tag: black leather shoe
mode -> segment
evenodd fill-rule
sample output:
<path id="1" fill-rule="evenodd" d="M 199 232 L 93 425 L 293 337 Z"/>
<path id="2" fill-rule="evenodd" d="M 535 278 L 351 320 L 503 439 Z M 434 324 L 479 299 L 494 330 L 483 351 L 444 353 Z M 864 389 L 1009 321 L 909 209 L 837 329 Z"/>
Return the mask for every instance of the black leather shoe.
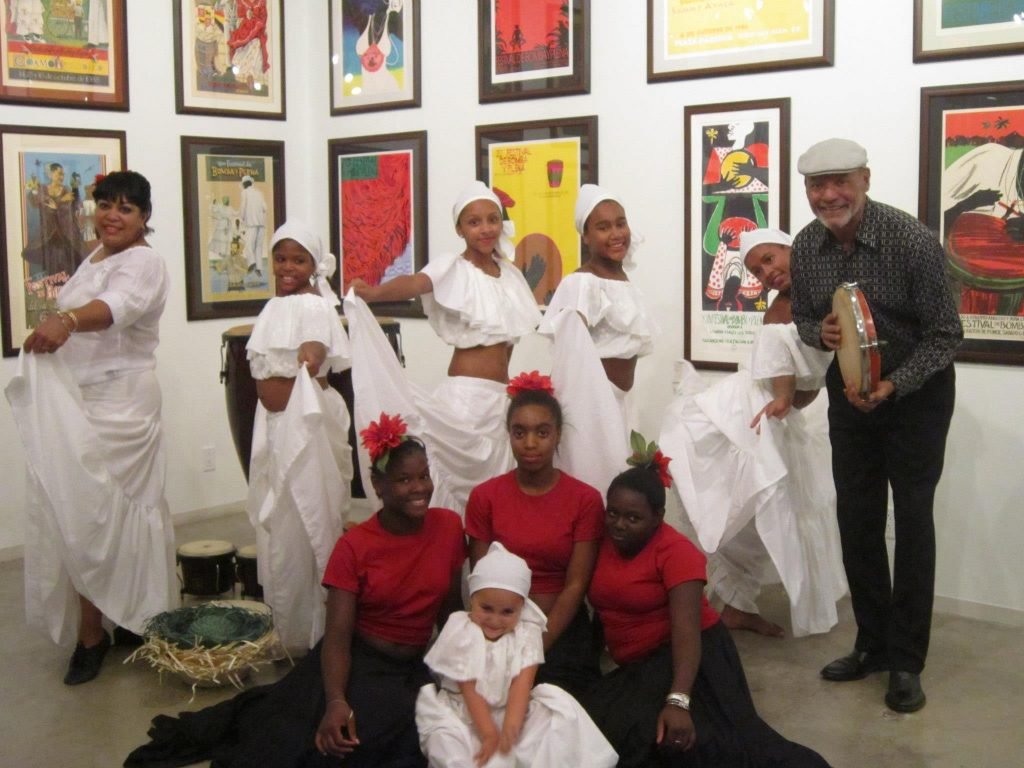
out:
<path id="1" fill-rule="evenodd" d="M 892 671 L 890 675 L 888 689 L 885 699 L 886 705 L 891 709 L 897 712 L 908 713 L 915 712 L 923 708 L 926 702 L 926 697 L 921 686 L 919 674 L 905 671 Z"/>
<path id="2" fill-rule="evenodd" d="M 850 653 L 833 661 L 824 667 L 820 673 L 823 678 L 830 681 L 849 681 L 862 679 L 872 672 L 880 671 L 886 668 L 886 660 L 882 654 L 855 650 Z"/>
<path id="3" fill-rule="evenodd" d="M 64 680 L 65 685 L 78 685 L 94 679 L 98 674 L 105 656 L 111 645 L 111 638 L 104 632 L 103 639 L 96 645 L 88 648 L 78 641 L 72 656 Z"/>

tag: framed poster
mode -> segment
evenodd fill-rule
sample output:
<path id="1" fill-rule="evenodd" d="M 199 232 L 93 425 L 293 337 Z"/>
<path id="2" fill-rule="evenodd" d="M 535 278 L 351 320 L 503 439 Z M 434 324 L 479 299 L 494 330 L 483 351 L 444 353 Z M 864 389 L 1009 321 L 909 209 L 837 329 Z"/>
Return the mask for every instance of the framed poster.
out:
<path id="1" fill-rule="evenodd" d="M 331 115 L 421 106 L 419 0 L 328 0 L 329 24 Z"/>
<path id="2" fill-rule="evenodd" d="M 30 105 L 127 111 L 129 107 L 127 56 L 126 0 L 9 0 L 4 2 L 2 24 L 0 28 L 0 102 Z"/>
<path id="3" fill-rule="evenodd" d="M 401 275 L 412 275 L 427 263 L 426 131 L 409 133 L 339 139 L 328 141 L 328 159 L 330 171 L 331 248 L 340 257 L 340 268 L 332 283 L 343 294 L 352 279 L 359 278 L 371 285 L 378 285 Z M 375 313 L 404 317 L 424 317 L 419 297 L 408 301 L 375 303 L 370 306 Z"/>
<path id="4" fill-rule="evenodd" d="M 685 287 L 684 356 L 698 368 L 733 370 L 748 358 L 754 337 L 769 303 L 766 289 L 746 269 L 739 255 L 740 232 L 766 227 L 788 229 L 790 102 L 789 98 L 694 106 L 685 108 L 684 213 Z"/>
<path id="5" fill-rule="evenodd" d="M 1018 54 L 1024 52 L 1024 5 L 1014 0 L 990 0 L 984 3 L 973 0 L 914 0 L 914 39 L 913 62 L 924 62 L 937 60 Z"/>
<path id="6" fill-rule="evenodd" d="M 922 88 L 919 218 L 940 234 L 966 338 L 958 352 L 958 359 L 974 362 L 1024 365 L 1024 81 Z"/>
<path id="7" fill-rule="evenodd" d="M 786 69 L 831 66 L 834 60 L 834 0 L 776 0 L 754 3 L 749 0 L 718 0 L 712 3 L 701 0 L 647 0 L 647 81 L 655 82 Z"/>
<path id="8" fill-rule="evenodd" d="M 546 305 L 563 276 L 578 269 L 582 262 L 582 241 L 574 226 L 574 210 L 580 185 L 598 182 L 597 116 L 574 118 L 476 127 L 477 176 L 491 187 L 502 200 L 508 217 L 515 223 L 515 264 L 523 273 L 539 304 Z"/>
<path id="9" fill-rule="evenodd" d="M 187 319 L 191 321 L 256 315 L 275 291 L 269 247 L 270 236 L 285 220 L 284 142 L 183 136 L 181 140 L 182 180 L 184 207 Z"/>
<path id="10" fill-rule="evenodd" d="M 479 16 L 479 103 L 586 93 L 590 92 L 590 0 L 478 0 Z"/>
<path id="11" fill-rule="evenodd" d="M 173 0 L 176 112 L 180 114 L 198 114 L 284 120 L 286 113 L 282 0 Z"/>
<path id="12" fill-rule="evenodd" d="M 126 165 L 124 132 L 12 126 L 0 126 L 0 203 L 3 213 L 3 235 L 0 239 L 0 313 L 2 317 L 3 356 L 16 356 L 24 340 L 45 316 L 56 309 L 56 298 L 62 287 L 89 253 L 88 244 L 96 238 L 93 222 L 95 206 L 91 198 L 96 176 L 123 169 Z"/>

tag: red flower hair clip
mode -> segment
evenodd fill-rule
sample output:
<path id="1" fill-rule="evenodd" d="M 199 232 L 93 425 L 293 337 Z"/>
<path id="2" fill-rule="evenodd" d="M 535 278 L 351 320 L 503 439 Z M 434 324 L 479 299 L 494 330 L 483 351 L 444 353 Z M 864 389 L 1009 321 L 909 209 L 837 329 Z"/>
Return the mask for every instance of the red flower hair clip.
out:
<path id="1" fill-rule="evenodd" d="M 536 369 L 528 373 L 525 372 L 521 373 L 510 381 L 506 390 L 509 397 L 514 397 L 523 391 L 532 390 L 537 390 L 544 391 L 553 396 L 555 392 L 550 376 L 540 374 Z"/>
<path id="2" fill-rule="evenodd" d="M 367 428 L 360 431 L 361 442 L 367 450 L 372 464 L 379 472 L 384 472 L 386 468 L 390 451 L 409 439 L 406 424 L 399 415 L 391 416 L 382 411 L 377 422 L 371 421 Z"/>
<path id="3" fill-rule="evenodd" d="M 657 472 L 659 479 L 665 488 L 671 488 L 672 478 L 668 468 L 671 459 L 663 454 L 655 441 L 648 442 L 639 432 L 632 430 L 630 438 L 630 442 L 633 453 L 627 460 L 627 464 L 631 466 L 649 468 Z"/>
<path id="4" fill-rule="evenodd" d="M 100 183 L 106 176 L 106 174 L 97 174 L 94 179 L 93 184 L 96 185 Z"/>

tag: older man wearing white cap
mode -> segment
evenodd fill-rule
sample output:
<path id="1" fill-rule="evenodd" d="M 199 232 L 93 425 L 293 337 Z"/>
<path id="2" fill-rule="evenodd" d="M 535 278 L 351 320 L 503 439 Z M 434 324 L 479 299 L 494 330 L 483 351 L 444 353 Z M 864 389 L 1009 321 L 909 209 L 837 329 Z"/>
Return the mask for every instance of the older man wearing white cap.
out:
<path id="1" fill-rule="evenodd" d="M 864 396 L 844 383 L 836 362 L 826 376 L 838 519 L 845 565 L 858 629 L 854 650 L 824 667 L 820 674 L 829 681 L 857 680 L 874 671 L 891 670 L 885 702 L 894 711 L 914 712 L 926 704 L 920 680 L 928 648 L 934 587 L 935 551 L 933 500 L 943 464 L 945 443 L 955 398 L 954 354 L 964 334 L 947 281 L 942 247 L 935 235 L 911 215 L 867 198 L 871 178 L 865 149 L 851 140 L 832 138 L 813 145 L 797 161 L 815 220 L 796 235 L 793 248 L 792 288 L 793 316 L 804 342 L 833 351 L 845 342 L 831 304 L 834 291 L 842 282 L 857 282 L 867 299 L 881 346 L 881 378 L 875 390 Z M 891 580 L 885 538 L 888 491 L 891 485 L 897 534 L 894 572 Z"/>

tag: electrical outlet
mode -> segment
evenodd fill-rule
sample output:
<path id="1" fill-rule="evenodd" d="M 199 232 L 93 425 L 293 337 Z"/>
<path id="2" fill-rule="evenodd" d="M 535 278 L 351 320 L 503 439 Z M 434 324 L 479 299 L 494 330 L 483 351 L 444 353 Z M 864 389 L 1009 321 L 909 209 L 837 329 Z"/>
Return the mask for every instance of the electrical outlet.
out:
<path id="1" fill-rule="evenodd" d="M 201 450 L 202 471 L 207 472 L 213 472 L 216 468 L 216 455 L 214 446 L 204 446 Z"/>

